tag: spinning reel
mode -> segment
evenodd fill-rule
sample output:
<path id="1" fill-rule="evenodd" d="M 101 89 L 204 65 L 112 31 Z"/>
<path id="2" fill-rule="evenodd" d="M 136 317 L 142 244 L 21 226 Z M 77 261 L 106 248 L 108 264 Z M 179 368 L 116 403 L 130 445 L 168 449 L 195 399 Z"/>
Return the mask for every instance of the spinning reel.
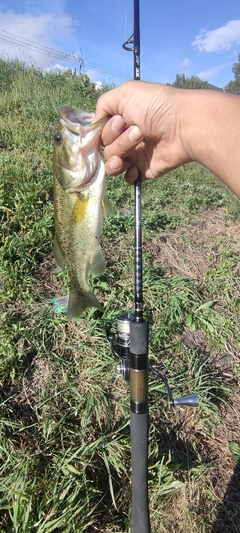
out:
<path id="1" fill-rule="evenodd" d="M 115 332 L 111 322 L 107 322 L 106 329 L 107 340 L 108 340 L 113 357 L 119 361 L 116 368 L 117 373 L 122 375 L 125 381 L 130 381 L 131 362 L 130 335 L 130 325 L 134 320 L 134 315 L 130 312 L 122 312 L 117 318 L 117 328 Z M 162 373 L 157 370 L 150 364 L 148 364 L 148 370 L 160 379 L 165 385 L 169 399 L 170 405 L 175 406 L 188 406 L 197 407 L 199 404 L 198 396 L 194 394 L 176 398 L 173 398 L 172 392 L 167 379 Z M 152 329 L 149 327 L 148 334 L 148 343 L 151 339 L 152 335 Z"/>

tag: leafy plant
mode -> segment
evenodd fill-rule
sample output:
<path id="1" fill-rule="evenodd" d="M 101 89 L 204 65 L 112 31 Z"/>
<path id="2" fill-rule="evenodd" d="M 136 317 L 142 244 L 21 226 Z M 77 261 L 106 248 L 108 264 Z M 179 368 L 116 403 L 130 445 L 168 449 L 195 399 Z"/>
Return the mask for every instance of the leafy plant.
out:
<path id="1" fill-rule="evenodd" d="M 106 322 L 114 322 L 121 311 L 134 309 L 134 190 L 120 177 L 107 179 L 107 195 L 116 205 L 115 215 L 104 221 L 102 245 L 108 269 L 98 278 L 90 277 L 90 284 L 104 306 L 104 315 L 90 308 L 78 323 L 69 323 L 65 315 L 55 312 L 51 299 L 68 291 L 67 275 L 57 270 L 53 256 L 52 140 L 58 118 L 58 108 L 64 104 L 94 111 L 99 93 L 86 77 L 41 72 L 17 62 L 0 59 L 0 216 L 2 231 L 0 238 L 0 397 L 1 409 L 0 432 L 0 530 L 9 533 L 69 533 L 92 532 L 117 533 L 129 530 L 129 504 L 131 497 L 131 471 L 129 425 L 129 386 L 116 372 L 105 334 Z M 236 461 L 238 457 L 238 436 L 231 421 L 231 405 L 238 396 L 239 310 L 239 202 L 204 168 L 194 163 L 175 170 L 158 180 L 143 184 L 143 290 L 144 312 L 153 330 L 149 351 L 151 362 L 167 376 L 175 397 L 193 392 L 199 394 L 199 409 L 170 408 L 163 384 L 149 375 L 150 438 L 149 447 L 149 494 L 152 531 L 187 533 L 210 531 L 216 518 L 220 495 L 228 490 L 221 464 L 225 469 L 225 451 L 229 445 Z M 221 236 L 208 235 L 204 222 L 221 219 Z M 204 267 L 196 276 L 196 264 L 203 255 L 205 259 Z M 190 242 L 191 257 L 183 257 Z M 240 527 L 233 513 L 232 527 Z M 231 425 L 231 444 L 226 436 Z"/>

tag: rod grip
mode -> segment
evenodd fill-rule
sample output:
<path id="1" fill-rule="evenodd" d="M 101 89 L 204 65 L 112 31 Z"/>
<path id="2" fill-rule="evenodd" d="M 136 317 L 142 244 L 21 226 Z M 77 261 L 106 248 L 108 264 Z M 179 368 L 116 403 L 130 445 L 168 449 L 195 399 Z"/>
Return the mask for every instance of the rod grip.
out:
<path id="1" fill-rule="evenodd" d="M 131 446 L 132 476 L 132 502 L 131 525 L 131 533 L 150 533 L 150 525 L 148 499 L 148 425 L 149 427 L 148 413 L 140 414 L 136 414 L 131 411 L 130 416 Z"/>

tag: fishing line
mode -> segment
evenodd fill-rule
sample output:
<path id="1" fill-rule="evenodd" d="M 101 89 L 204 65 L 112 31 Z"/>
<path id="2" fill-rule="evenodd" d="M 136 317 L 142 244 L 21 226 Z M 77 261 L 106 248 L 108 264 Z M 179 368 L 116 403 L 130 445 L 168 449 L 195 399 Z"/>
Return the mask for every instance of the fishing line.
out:
<path id="1" fill-rule="evenodd" d="M 132 80 L 132 75 L 125 73 L 126 65 L 126 54 L 124 50 L 123 55 L 123 67 L 122 71 L 105 66 L 94 63 L 86 60 L 81 57 L 75 57 L 78 55 L 73 52 L 62 52 L 53 48 L 49 47 L 14 34 L 1 29 L 0 30 L 0 39 L 13 45 L 15 45 L 46 56 L 53 59 L 58 59 L 66 63 L 71 63 L 77 65 L 81 64 L 81 67 L 84 67 L 84 70 L 93 68 L 101 73 L 105 73 L 117 78 L 118 78 L 122 81 L 127 80 Z M 127 30 L 127 0 L 125 0 L 125 6 L 126 10 L 125 15 L 125 37 Z M 145 79 L 145 81 L 154 81 L 149 79 Z"/>
<path id="2" fill-rule="evenodd" d="M 124 42 L 128 41 L 127 40 L 127 34 L 129 33 L 127 29 L 128 15 L 128 0 L 125 0 L 124 11 Z M 123 81 L 126 79 L 132 79 L 132 76 L 126 75 L 125 76 L 126 60 L 127 57 L 126 50 L 123 45 L 123 75 L 122 79 Z"/>
<path id="3" fill-rule="evenodd" d="M 127 30 L 126 32 L 127 20 L 127 0 L 125 0 L 124 13 L 124 40 L 126 40 Z M 122 81 L 124 81 L 125 68 L 126 64 L 126 54 L 124 48 L 123 51 L 123 68 L 122 77 Z"/>
<path id="4" fill-rule="evenodd" d="M 148 494 L 148 441 L 149 421 L 148 398 L 148 371 L 150 371 L 164 383 L 169 397 L 170 404 L 174 406 L 179 405 L 198 406 L 198 399 L 195 394 L 179 398 L 173 398 L 171 389 L 165 376 L 148 363 L 148 345 L 151 338 L 151 330 L 148 323 L 143 317 L 142 274 L 142 223 L 141 200 L 141 172 L 134 184 L 135 194 L 135 245 L 134 256 L 135 310 L 134 314 L 127 312 L 121 313 L 117 320 L 117 334 L 115 334 L 111 323 L 107 322 L 106 331 L 113 356 L 121 360 L 117 367 L 117 372 L 121 374 L 126 381 L 130 381 L 130 424 L 131 446 L 132 484 L 131 533 L 150 533 L 150 524 Z M 134 80 L 140 80 L 140 33 L 139 10 L 139 0 L 134 0 L 134 32 L 123 44 L 124 50 L 134 52 Z"/>

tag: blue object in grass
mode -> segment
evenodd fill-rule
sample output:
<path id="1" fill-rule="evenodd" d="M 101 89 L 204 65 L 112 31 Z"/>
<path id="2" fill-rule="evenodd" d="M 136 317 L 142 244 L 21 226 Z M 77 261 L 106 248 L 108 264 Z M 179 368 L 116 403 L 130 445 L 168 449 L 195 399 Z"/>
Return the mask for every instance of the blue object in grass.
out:
<path id="1" fill-rule="evenodd" d="M 54 312 L 57 313 L 67 313 L 68 307 L 68 301 L 69 297 L 67 296 L 62 296 L 64 297 L 52 298 L 51 297 L 51 301 L 54 305 Z"/>

